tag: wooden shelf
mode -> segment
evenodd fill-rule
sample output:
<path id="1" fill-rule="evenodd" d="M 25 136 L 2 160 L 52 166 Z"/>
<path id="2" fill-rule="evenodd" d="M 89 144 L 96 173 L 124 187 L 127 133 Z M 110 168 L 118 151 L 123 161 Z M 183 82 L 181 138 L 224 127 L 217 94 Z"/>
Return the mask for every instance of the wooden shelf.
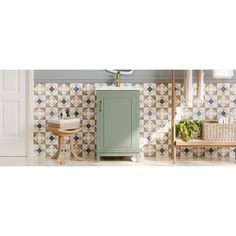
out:
<path id="1" fill-rule="evenodd" d="M 191 140 L 187 142 L 185 142 L 180 139 L 176 139 L 175 144 L 176 147 L 209 147 L 236 147 L 236 141 L 209 141 L 198 139 Z"/>
<path id="2" fill-rule="evenodd" d="M 236 140 L 234 141 L 209 141 L 198 139 L 191 140 L 187 142 L 182 141 L 181 139 L 177 139 L 175 138 L 176 134 L 175 129 L 176 121 L 175 123 L 176 109 L 176 92 L 175 88 L 176 84 L 176 77 L 175 72 L 176 71 L 172 70 L 172 88 L 171 92 L 172 96 L 171 95 L 172 101 L 172 111 L 171 122 L 172 136 L 171 140 L 172 148 L 172 156 L 173 164 L 177 163 L 176 162 L 176 150 L 177 148 L 186 147 L 197 147 L 201 148 L 210 147 L 236 147 Z"/>

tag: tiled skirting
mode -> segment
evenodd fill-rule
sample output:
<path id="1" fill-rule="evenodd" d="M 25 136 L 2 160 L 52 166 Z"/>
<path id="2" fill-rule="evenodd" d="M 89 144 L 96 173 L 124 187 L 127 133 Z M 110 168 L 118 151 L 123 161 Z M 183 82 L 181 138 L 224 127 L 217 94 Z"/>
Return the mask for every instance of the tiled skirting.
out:
<path id="1" fill-rule="evenodd" d="M 82 121 L 83 129 L 75 138 L 78 148 L 78 153 L 89 159 L 94 159 L 96 150 L 96 131 L 95 88 L 98 84 L 92 84 L 70 83 L 69 84 L 47 83 L 41 84 L 36 82 L 34 90 L 34 150 L 38 157 L 52 156 L 57 151 L 57 138 L 49 133 L 45 131 L 45 123 L 46 119 L 58 117 L 63 109 L 69 109 L 71 117 L 79 117 Z M 140 132 L 141 136 L 140 145 L 145 158 L 154 159 L 166 159 L 170 158 L 170 142 L 171 96 L 171 83 L 142 83 L 144 84 L 133 84 L 140 87 Z M 217 119 L 221 115 L 225 116 L 236 113 L 236 83 L 213 83 L 205 85 L 205 101 L 202 102 L 195 98 L 193 109 L 181 108 L 183 118 L 191 118 L 201 120 L 208 120 Z M 235 153 L 233 148 L 215 149 L 217 148 L 199 149 L 185 148 L 178 151 L 177 158 L 198 159 L 202 159 L 206 158 L 210 159 L 231 161 L 235 161 Z M 183 90 L 181 84 L 176 84 L 177 106 L 183 105 L 184 99 L 182 94 Z M 66 141 L 66 148 L 69 149 L 69 143 Z M 196 84 L 194 86 L 196 95 Z M 105 84 L 99 84 L 100 86 Z"/>

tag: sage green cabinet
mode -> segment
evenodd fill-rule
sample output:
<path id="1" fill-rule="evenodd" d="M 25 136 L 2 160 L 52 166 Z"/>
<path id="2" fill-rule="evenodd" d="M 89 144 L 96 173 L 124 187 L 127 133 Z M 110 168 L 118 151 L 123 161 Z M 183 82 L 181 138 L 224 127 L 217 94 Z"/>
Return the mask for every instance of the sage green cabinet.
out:
<path id="1" fill-rule="evenodd" d="M 118 88 L 113 90 L 103 89 L 97 89 L 96 94 L 97 98 L 96 103 L 97 132 L 97 150 L 96 152 L 98 162 L 101 156 L 132 156 L 139 160 L 140 145 L 139 140 L 139 90 L 123 90 Z"/>

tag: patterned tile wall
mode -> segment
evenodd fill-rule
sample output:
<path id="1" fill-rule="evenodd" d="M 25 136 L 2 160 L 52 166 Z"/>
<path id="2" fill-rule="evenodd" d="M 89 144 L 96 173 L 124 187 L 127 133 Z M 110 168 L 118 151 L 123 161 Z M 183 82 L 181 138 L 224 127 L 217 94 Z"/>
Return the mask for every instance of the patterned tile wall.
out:
<path id="1" fill-rule="evenodd" d="M 96 140 L 95 88 L 98 84 L 93 84 L 71 83 L 66 84 L 52 83 L 43 83 L 45 84 L 36 83 L 34 90 L 34 150 L 38 157 L 51 157 L 57 150 L 57 138 L 50 133 L 45 131 L 45 125 L 46 119 L 50 119 L 57 118 L 63 109 L 69 109 L 71 117 L 77 117 L 82 120 L 83 130 L 74 137 L 77 144 L 77 150 L 79 154 L 88 159 L 95 159 Z M 169 159 L 171 150 L 170 146 L 171 92 L 171 84 L 155 83 L 145 83 L 141 84 L 132 84 L 140 87 L 140 131 L 141 137 L 140 144 L 144 158 L 153 159 Z M 236 83 L 211 83 L 205 85 L 205 101 L 199 101 L 195 96 L 193 108 L 184 108 L 183 88 L 181 84 L 176 85 L 177 106 L 181 114 L 181 118 L 191 118 L 199 120 L 208 120 L 217 119 L 221 116 L 227 116 L 229 115 L 236 116 Z M 197 159 L 201 159 L 205 158 L 218 160 L 235 161 L 235 150 L 232 148 L 225 148 L 219 149 L 215 148 L 201 149 L 184 148 L 178 150 L 177 154 L 178 158 Z M 69 144 L 67 139 L 66 144 L 67 151 L 69 149 Z M 194 94 L 196 95 L 196 84 L 194 84 Z M 99 84 L 100 86 L 106 84 Z M 69 157 L 69 150 L 67 154 Z"/>

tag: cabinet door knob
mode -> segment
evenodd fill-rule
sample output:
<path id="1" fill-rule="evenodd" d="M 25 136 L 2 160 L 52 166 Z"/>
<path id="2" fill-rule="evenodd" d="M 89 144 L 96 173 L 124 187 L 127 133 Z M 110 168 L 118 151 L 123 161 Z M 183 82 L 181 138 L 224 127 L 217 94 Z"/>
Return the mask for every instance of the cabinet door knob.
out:
<path id="1" fill-rule="evenodd" d="M 100 112 L 102 112 L 102 100 L 100 100 Z"/>

